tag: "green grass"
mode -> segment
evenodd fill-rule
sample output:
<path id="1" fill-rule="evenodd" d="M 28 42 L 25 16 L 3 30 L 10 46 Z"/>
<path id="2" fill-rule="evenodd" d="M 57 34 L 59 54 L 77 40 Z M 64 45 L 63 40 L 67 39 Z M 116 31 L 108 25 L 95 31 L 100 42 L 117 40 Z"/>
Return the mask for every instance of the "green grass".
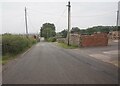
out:
<path id="1" fill-rule="evenodd" d="M 56 42 L 56 38 L 55 37 L 51 37 L 47 39 L 47 42 Z"/>
<path id="2" fill-rule="evenodd" d="M 2 56 L 0 56 L 0 64 L 2 64 Z"/>
<path id="3" fill-rule="evenodd" d="M 33 37 L 26 38 L 26 36 L 17 35 L 7 34 L 3 34 L 2 37 L 2 56 L 3 54 L 2 59 L 2 64 L 6 64 L 9 60 L 11 60 L 15 58 L 20 54 L 24 52 L 28 49 L 34 44 L 37 42 Z"/>
<path id="4" fill-rule="evenodd" d="M 28 48 L 27 48 L 19 53 L 20 54 L 9 54 L 9 53 L 2 56 L 2 59 L 0 59 L 0 63 L 3 65 L 4 65 L 9 62 L 9 61 L 14 59 L 18 57 L 20 55 L 26 51 L 30 48 L 32 48 L 30 47 Z"/>
<path id="5" fill-rule="evenodd" d="M 7 62 L 15 58 L 15 55 L 12 55 L 8 54 L 4 56 L 2 56 L 2 62 L 1 60 L 2 65 L 3 65 L 7 63 L 9 63 Z"/>
<path id="6" fill-rule="evenodd" d="M 32 45 L 36 43 L 36 40 L 32 38 L 31 37 L 27 38 L 24 36 L 17 35 L 13 35 L 9 34 L 11 35 L 7 34 L 3 34 L 5 35 L 2 35 L 2 54 L 4 55 L 9 53 L 12 54 L 18 54 L 25 49 L 32 46 Z"/>
<path id="7" fill-rule="evenodd" d="M 58 47 L 59 46 L 66 49 L 74 49 L 79 47 L 75 45 L 70 45 L 68 46 L 67 44 L 63 43 L 58 43 Z"/>

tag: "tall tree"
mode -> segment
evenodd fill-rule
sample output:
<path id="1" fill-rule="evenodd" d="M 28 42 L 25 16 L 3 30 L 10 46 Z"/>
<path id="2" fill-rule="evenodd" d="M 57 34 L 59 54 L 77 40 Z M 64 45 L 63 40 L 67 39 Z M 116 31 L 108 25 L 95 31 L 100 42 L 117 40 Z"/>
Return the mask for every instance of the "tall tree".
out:
<path id="1" fill-rule="evenodd" d="M 55 29 L 55 25 L 50 23 L 44 23 L 41 28 L 40 30 L 41 34 L 40 32 L 41 37 L 45 37 L 43 38 L 47 39 L 51 37 L 54 37 L 56 34 Z"/>

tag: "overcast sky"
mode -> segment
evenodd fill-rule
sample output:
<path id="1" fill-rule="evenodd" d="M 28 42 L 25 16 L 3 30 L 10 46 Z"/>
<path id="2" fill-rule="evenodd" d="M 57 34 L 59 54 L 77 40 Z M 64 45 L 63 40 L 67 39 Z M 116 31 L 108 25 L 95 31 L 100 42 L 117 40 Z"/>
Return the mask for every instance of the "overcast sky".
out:
<path id="1" fill-rule="evenodd" d="M 25 2 L 2 2 L 2 7 L 0 3 L 0 5 L 2 9 L 2 11 L 0 10 L 1 13 L 0 14 L 2 14 L 2 33 L 25 33 L 25 26 L 24 13 L 24 9 L 25 5 L 27 7 L 27 11 L 28 25 L 29 33 L 38 33 L 40 28 L 41 27 L 43 23 L 54 23 L 56 27 L 56 30 L 57 32 L 67 28 L 67 6 L 66 8 L 67 2 Z M 108 26 L 112 26 L 116 25 L 116 12 L 118 8 L 118 4 L 116 0 L 116 2 L 75 2 L 71 1 L 71 27 L 78 27 L 81 29 L 85 29 L 89 27 L 101 25 Z"/>

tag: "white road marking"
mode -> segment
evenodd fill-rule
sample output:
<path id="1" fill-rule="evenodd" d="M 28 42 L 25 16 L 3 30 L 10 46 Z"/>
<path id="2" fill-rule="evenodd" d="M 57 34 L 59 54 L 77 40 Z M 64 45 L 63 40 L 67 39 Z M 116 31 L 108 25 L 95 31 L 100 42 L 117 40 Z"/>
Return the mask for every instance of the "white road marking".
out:
<path id="1" fill-rule="evenodd" d="M 99 54 L 91 54 L 90 56 L 103 61 L 108 61 L 108 59 L 112 58 L 108 56 L 107 55 Z"/>
<path id="2" fill-rule="evenodd" d="M 110 63 L 116 66 L 118 66 L 118 61 L 117 60 L 113 61 L 110 61 L 110 59 L 111 57 L 106 55 L 100 54 L 90 54 L 89 56 L 93 57 L 104 62 Z"/>
<path id="3" fill-rule="evenodd" d="M 109 54 L 118 54 L 118 50 L 113 50 L 104 52 L 102 53 Z"/>
<path id="4" fill-rule="evenodd" d="M 114 42 L 118 42 L 118 40 L 114 40 Z"/>

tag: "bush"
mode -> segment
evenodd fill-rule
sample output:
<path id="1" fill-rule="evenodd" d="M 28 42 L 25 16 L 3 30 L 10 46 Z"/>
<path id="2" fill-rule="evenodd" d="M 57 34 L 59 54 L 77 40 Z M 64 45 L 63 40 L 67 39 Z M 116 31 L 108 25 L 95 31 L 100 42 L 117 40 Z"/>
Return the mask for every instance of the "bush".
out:
<path id="1" fill-rule="evenodd" d="M 56 40 L 56 38 L 54 37 L 50 37 L 48 40 L 48 42 L 55 42 Z"/>
<path id="2" fill-rule="evenodd" d="M 65 43 L 66 38 L 58 38 L 57 41 L 59 43 Z"/>
<path id="3" fill-rule="evenodd" d="M 2 54 L 4 55 L 9 54 L 13 54 L 13 55 L 17 54 L 30 47 L 37 42 L 36 41 L 36 40 L 32 38 L 26 38 L 25 36 L 15 35 L 7 34 L 3 34 L 2 37 Z"/>

